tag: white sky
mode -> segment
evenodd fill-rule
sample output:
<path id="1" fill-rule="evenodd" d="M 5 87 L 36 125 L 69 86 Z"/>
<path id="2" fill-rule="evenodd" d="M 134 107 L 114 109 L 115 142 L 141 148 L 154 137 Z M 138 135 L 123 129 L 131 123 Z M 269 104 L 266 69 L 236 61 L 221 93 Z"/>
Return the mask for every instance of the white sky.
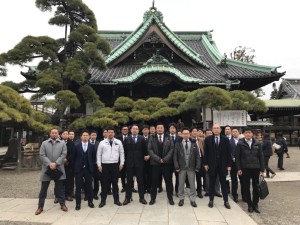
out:
<path id="1" fill-rule="evenodd" d="M 156 0 L 155 5 L 163 14 L 165 23 L 172 31 L 199 31 L 214 30 L 212 34 L 215 41 L 221 53 L 226 52 L 228 56 L 236 46 L 242 46 L 250 47 L 255 49 L 255 62 L 259 64 L 271 66 L 282 66 L 279 71 L 286 71 L 284 78 L 300 78 L 300 58 L 299 54 L 300 48 L 300 28 L 299 24 L 300 18 L 299 8 L 296 0 L 226 0 L 211 0 L 207 1 L 199 0 Z M 0 37 L 0 53 L 5 52 L 12 48 L 24 37 L 28 35 L 38 36 L 45 35 L 55 38 L 63 37 L 64 33 L 64 29 L 48 25 L 48 20 L 52 14 L 43 12 L 35 7 L 35 0 L 10 0 L 1 2 L 0 15 L 1 34 Z M 152 4 L 152 0 L 109 0 L 105 1 L 95 0 L 83 0 L 93 11 L 96 16 L 99 30 L 125 30 L 134 31 L 142 22 L 144 13 Z M 24 79 L 20 74 L 20 70 L 26 71 L 27 68 L 14 67 L 8 66 L 8 75 L 5 79 L 0 77 L 0 82 L 7 80 L 11 80 L 18 82 Z M 269 93 L 271 90 L 270 85 L 263 89 L 268 93 L 265 98 L 269 99 Z"/>

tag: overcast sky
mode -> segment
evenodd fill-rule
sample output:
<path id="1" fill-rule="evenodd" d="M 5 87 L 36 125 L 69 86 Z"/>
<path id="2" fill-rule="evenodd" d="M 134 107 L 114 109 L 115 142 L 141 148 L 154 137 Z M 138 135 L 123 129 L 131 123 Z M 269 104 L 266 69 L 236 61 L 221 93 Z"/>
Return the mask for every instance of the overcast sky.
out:
<path id="1" fill-rule="evenodd" d="M 163 13 L 165 23 L 172 31 L 201 31 L 214 30 L 212 34 L 213 38 L 222 54 L 226 52 L 228 56 L 237 46 L 244 46 L 254 48 L 256 57 L 254 61 L 259 64 L 271 66 L 282 66 L 279 71 L 286 71 L 284 78 L 300 78 L 300 29 L 299 23 L 300 19 L 299 7 L 296 0 L 225 0 L 211 0 L 207 1 L 199 0 L 156 0 L 155 5 L 159 11 Z M 35 0 L 10 0 L 1 2 L 0 15 L 1 33 L 0 40 L 0 53 L 4 52 L 14 47 L 24 36 L 29 35 L 37 36 L 42 35 L 46 35 L 56 38 L 63 37 L 64 33 L 63 29 L 48 25 L 48 20 L 52 14 L 43 12 L 35 7 Z M 106 1 L 94 0 L 83 0 L 93 11 L 96 16 L 99 30 L 123 30 L 134 31 L 142 22 L 144 13 L 152 4 L 152 0 L 110 0 Z M 0 78 L 0 82 L 7 80 L 20 81 L 24 78 L 19 74 L 20 70 L 26 71 L 27 68 L 12 67 L 8 66 L 8 76 L 5 78 Z M 270 85 L 264 89 L 268 92 L 267 98 L 269 97 Z M 37 63 L 29 64 L 33 65 Z"/>

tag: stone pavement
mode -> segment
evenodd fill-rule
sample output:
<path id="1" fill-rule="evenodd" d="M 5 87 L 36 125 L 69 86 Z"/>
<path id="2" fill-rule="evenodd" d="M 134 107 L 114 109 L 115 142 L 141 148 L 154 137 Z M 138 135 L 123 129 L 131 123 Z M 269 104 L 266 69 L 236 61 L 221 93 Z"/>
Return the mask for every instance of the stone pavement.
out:
<path id="1" fill-rule="evenodd" d="M 213 208 L 208 208 L 208 198 L 197 199 L 198 208 L 194 208 L 190 205 L 189 201 L 186 197 L 184 207 L 178 207 L 178 200 L 176 197 L 174 207 L 168 204 L 165 191 L 157 195 L 156 204 L 151 206 L 138 203 L 138 194 L 133 195 L 133 201 L 128 205 L 119 207 L 113 204 L 112 196 L 108 197 L 106 206 L 102 208 L 98 208 L 99 200 L 94 202 L 96 207 L 92 209 L 87 206 L 87 202 L 82 201 L 82 208 L 79 212 L 75 210 L 75 201 L 66 203 L 69 210 L 68 212 L 61 211 L 59 205 L 53 203 L 53 199 L 47 199 L 45 204 L 44 211 L 39 216 L 34 215 L 37 205 L 38 199 L 24 199 L 0 198 L 0 222 L 7 221 L 7 223 L 12 223 L 16 224 L 24 222 L 41 223 L 46 223 L 55 225 L 78 224 L 86 225 L 90 224 L 94 225 L 98 224 L 139 225 L 200 225 L 254 225 L 256 224 L 237 204 L 230 200 L 231 207 L 230 211 L 223 206 L 223 200 L 220 198 L 215 198 L 215 204 Z M 146 195 L 146 199 L 149 203 L 150 196 Z M 121 195 L 121 200 L 123 200 L 123 195 Z"/>

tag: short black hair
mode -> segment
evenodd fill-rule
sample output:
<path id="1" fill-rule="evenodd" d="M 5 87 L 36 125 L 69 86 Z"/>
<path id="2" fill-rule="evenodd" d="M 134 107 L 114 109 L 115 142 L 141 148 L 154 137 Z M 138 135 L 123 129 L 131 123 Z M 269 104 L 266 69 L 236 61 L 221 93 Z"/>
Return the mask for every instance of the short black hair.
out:
<path id="1" fill-rule="evenodd" d="M 191 133 L 195 128 L 198 132 L 198 129 L 195 127 L 191 127 L 190 130 Z"/>
<path id="2" fill-rule="evenodd" d="M 129 128 L 129 126 L 125 124 L 121 126 L 121 130 L 125 127 Z"/>
<path id="3" fill-rule="evenodd" d="M 112 130 L 115 132 L 115 128 L 111 126 L 110 126 L 106 128 L 107 131 Z"/>
<path id="4" fill-rule="evenodd" d="M 149 129 L 150 128 L 149 125 L 143 125 L 142 129 Z"/>
<path id="5" fill-rule="evenodd" d="M 187 127 L 183 127 L 181 131 L 182 133 L 184 130 L 188 130 L 190 132 L 189 128 Z"/>
<path id="6" fill-rule="evenodd" d="M 249 131 L 253 132 L 253 129 L 251 127 L 247 126 L 242 129 L 243 131 L 243 133 L 247 131 Z"/>
<path id="7" fill-rule="evenodd" d="M 230 125 L 225 125 L 225 127 L 223 128 L 230 127 L 228 128 L 232 129 Z"/>
<path id="8" fill-rule="evenodd" d="M 205 131 L 205 133 L 208 131 L 212 131 L 212 129 L 211 128 L 207 128 Z"/>
<path id="9" fill-rule="evenodd" d="M 95 130 L 91 130 L 90 132 L 90 136 L 93 132 L 94 133 L 97 135 L 97 131 Z"/>
<path id="10" fill-rule="evenodd" d="M 70 132 L 66 129 L 63 129 L 60 134 L 64 134 L 62 133 L 67 132 L 69 133 Z"/>
<path id="11" fill-rule="evenodd" d="M 162 125 L 164 128 L 164 124 L 161 122 L 157 122 L 156 124 L 156 128 L 158 125 Z"/>
<path id="12" fill-rule="evenodd" d="M 80 136 L 84 135 L 82 134 L 84 133 L 88 133 L 89 135 L 89 131 L 87 129 L 83 129 L 80 133 Z"/>
<path id="13" fill-rule="evenodd" d="M 169 128 L 173 126 L 177 131 L 177 125 L 176 124 L 172 122 L 172 123 L 169 124 L 168 129 L 171 129 Z"/>

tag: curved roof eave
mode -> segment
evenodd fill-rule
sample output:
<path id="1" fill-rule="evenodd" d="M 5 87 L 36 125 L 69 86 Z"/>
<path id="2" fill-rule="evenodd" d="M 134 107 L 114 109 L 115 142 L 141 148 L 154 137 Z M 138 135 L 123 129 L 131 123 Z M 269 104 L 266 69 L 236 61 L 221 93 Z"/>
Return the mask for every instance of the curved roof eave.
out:
<path id="1" fill-rule="evenodd" d="M 139 69 L 129 76 L 121 78 L 113 79 L 112 81 L 115 83 L 131 83 L 137 80 L 144 75 L 148 73 L 161 72 L 169 73 L 174 75 L 181 80 L 186 83 L 200 83 L 204 81 L 201 79 L 189 77 L 187 76 L 177 69 L 173 67 L 160 65 L 152 65 L 150 66 L 146 66 Z"/>
<path id="2" fill-rule="evenodd" d="M 277 73 L 277 68 L 280 68 L 278 67 L 265 66 L 263 65 L 253 64 L 236 60 L 226 58 L 226 64 L 230 65 L 244 68 L 257 71 L 264 72 L 273 73 Z M 201 42 L 202 40 L 202 42 L 209 54 L 217 65 L 221 65 L 221 61 L 224 60 L 224 57 L 219 51 L 216 47 L 216 45 L 211 43 L 208 39 L 206 35 L 202 35 Z"/>

